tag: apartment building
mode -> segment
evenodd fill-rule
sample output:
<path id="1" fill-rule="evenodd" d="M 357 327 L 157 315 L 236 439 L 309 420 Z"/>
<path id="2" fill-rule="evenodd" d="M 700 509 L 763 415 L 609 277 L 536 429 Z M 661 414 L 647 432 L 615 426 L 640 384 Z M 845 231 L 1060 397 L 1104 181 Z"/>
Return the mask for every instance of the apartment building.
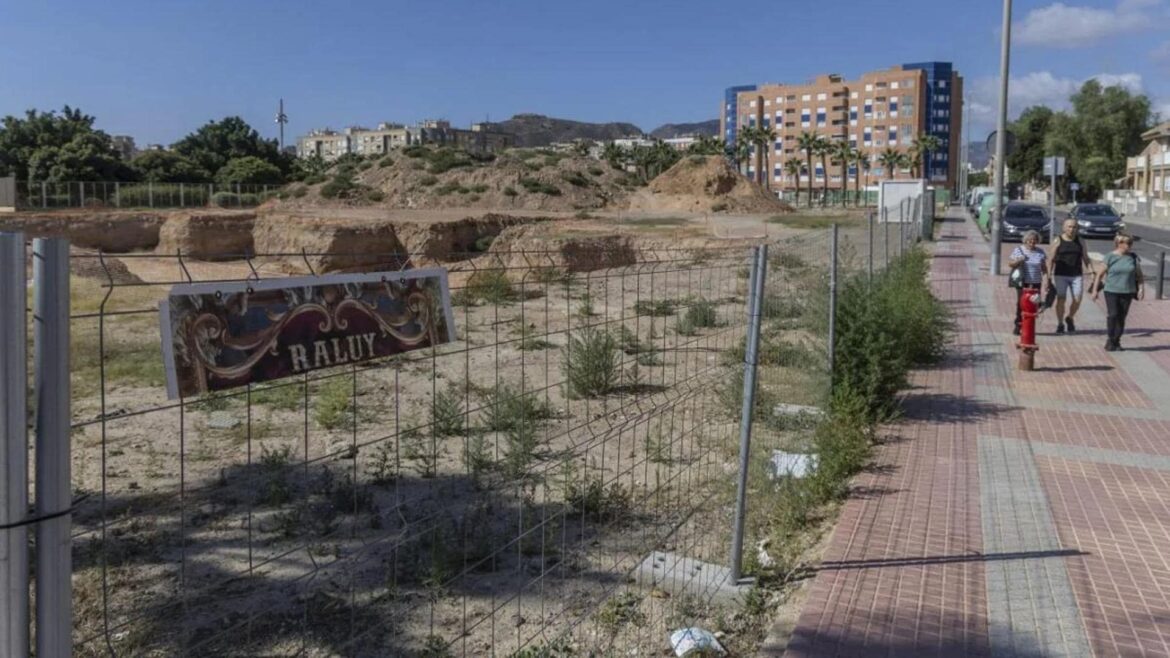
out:
<path id="1" fill-rule="evenodd" d="M 896 66 L 887 70 L 865 73 L 855 80 L 846 80 L 842 75 L 826 74 L 804 84 L 766 84 L 731 87 L 725 91 L 721 115 L 721 133 L 729 143 L 734 143 L 741 127 L 761 125 L 775 130 L 776 142 L 764 153 L 765 178 L 774 187 L 791 189 L 808 184 L 810 175 L 816 187 L 823 186 L 827 176 L 829 188 L 863 186 L 889 178 L 910 178 L 911 168 L 887 173 L 877 159 L 888 147 L 907 152 L 918 137 L 928 134 L 938 137 L 941 149 L 924 157 L 918 174 L 937 186 L 953 190 L 958 178 L 962 100 L 962 79 L 948 62 L 930 62 Z M 869 170 L 848 167 L 843 177 L 841 169 L 830 162 L 827 173 L 818 158 L 814 158 L 813 170 L 799 179 L 785 171 L 785 164 L 794 158 L 807 168 L 807 156 L 799 147 L 799 135 L 807 132 L 846 142 L 869 156 Z M 749 176 L 756 177 L 754 152 L 749 164 Z"/>
<path id="2" fill-rule="evenodd" d="M 474 124 L 470 130 L 453 128 L 448 121 L 429 119 L 418 122 L 413 128 L 402 124 L 383 122 L 373 129 L 357 126 L 338 131 L 326 129 L 314 130 L 307 135 L 298 137 L 296 151 L 299 158 L 318 156 L 327 161 L 332 161 L 348 153 L 352 153 L 364 156 L 377 156 L 398 149 L 418 144 L 431 144 L 452 146 L 478 152 L 497 152 L 513 146 L 515 142 L 515 135 L 494 131 L 482 124 Z"/>
<path id="3" fill-rule="evenodd" d="M 1148 198 L 1162 200 L 1170 199 L 1170 122 L 1164 122 L 1142 134 L 1142 139 L 1148 142 L 1140 154 L 1134 157 L 1127 158 L 1127 176 L 1130 188 L 1139 194 Z"/>

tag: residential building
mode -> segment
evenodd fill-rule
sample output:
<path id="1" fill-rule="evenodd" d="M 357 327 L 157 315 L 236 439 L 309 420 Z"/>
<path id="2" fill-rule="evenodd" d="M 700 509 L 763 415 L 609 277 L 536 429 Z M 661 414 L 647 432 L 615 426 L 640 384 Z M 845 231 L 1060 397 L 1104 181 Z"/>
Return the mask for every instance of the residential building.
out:
<path id="1" fill-rule="evenodd" d="M 692 145 L 698 142 L 699 137 L 694 135 L 689 135 L 687 136 L 683 136 L 663 139 L 662 141 L 673 148 L 680 151 L 685 151 Z"/>
<path id="2" fill-rule="evenodd" d="M 1170 121 L 1160 124 L 1142 134 L 1142 139 L 1148 142 L 1139 155 L 1127 159 L 1127 176 L 1129 187 L 1139 195 L 1153 199 L 1166 200 L 1170 199 Z"/>
<path id="3" fill-rule="evenodd" d="M 296 151 L 299 158 L 318 156 L 329 162 L 349 153 L 365 156 L 377 156 L 398 149 L 418 144 L 447 145 L 478 152 L 498 152 L 515 145 L 515 135 L 494 131 L 483 124 L 474 124 L 470 130 L 451 127 L 450 122 L 439 120 L 423 120 L 411 128 L 402 124 L 383 122 L 373 129 L 357 126 L 351 127 L 339 132 L 328 129 L 314 130 L 307 135 L 298 137 Z"/>
<path id="4" fill-rule="evenodd" d="M 888 147 L 907 152 L 916 139 L 928 134 L 938 137 L 941 149 L 924 157 L 918 173 L 935 186 L 952 189 L 957 185 L 962 112 L 962 79 L 948 62 L 906 64 L 863 74 L 853 81 L 836 74 L 823 75 L 803 84 L 762 84 L 727 88 L 721 114 L 721 135 L 733 145 L 739 128 L 760 125 L 776 131 L 776 142 L 764 153 L 765 179 L 776 187 L 791 188 L 807 185 L 811 176 L 816 188 L 824 185 L 827 176 L 828 187 L 838 189 L 893 178 L 910 178 L 911 168 L 885 172 L 878 158 Z M 787 161 L 795 159 L 807 168 L 807 156 L 798 146 L 799 136 L 808 131 L 836 141 L 845 141 L 868 156 L 870 164 L 868 171 L 850 165 L 842 177 L 841 169 L 830 162 L 827 173 L 818 158 L 814 158 L 813 169 L 798 180 L 783 169 Z M 754 179 L 756 158 L 753 151 L 748 172 Z"/>
<path id="5" fill-rule="evenodd" d="M 656 140 L 650 137 L 644 136 L 628 137 L 614 139 L 612 143 L 616 146 L 623 148 L 646 147 L 655 146 Z"/>

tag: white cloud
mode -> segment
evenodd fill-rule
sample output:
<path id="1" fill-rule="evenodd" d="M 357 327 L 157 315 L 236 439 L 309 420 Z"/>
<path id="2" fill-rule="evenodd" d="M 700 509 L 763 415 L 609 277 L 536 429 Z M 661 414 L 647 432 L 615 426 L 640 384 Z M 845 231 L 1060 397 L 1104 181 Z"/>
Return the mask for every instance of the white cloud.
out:
<path id="1" fill-rule="evenodd" d="M 1144 89 L 1142 75 L 1132 72 L 1116 74 L 1103 73 L 1081 79 L 1059 77 L 1046 70 L 1012 77 L 1009 84 L 1009 119 L 1013 119 L 1027 107 L 1041 105 L 1064 111 L 1070 107 L 1069 99 L 1088 79 L 1095 79 L 1104 86 L 1121 86 L 1134 93 L 1142 93 Z M 999 80 L 996 76 L 975 79 L 967 98 L 967 108 L 973 123 L 983 126 L 995 122 L 998 110 L 999 94 Z"/>
<path id="2" fill-rule="evenodd" d="M 1072 6 L 1059 2 L 1029 12 L 1024 19 L 1013 26 L 1013 41 L 1019 44 L 1071 48 L 1079 48 L 1117 36 L 1156 28 L 1165 22 L 1164 0 L 1122 0 L 1114 9 L 1083 6 Z"/>
<path id="3" fill-rule="evenodd" d="M 1170 41 L 1164 41 L 1150 52 L 1150 57 L 1156 61 L 1163 62 L 1170 62 Z"/>

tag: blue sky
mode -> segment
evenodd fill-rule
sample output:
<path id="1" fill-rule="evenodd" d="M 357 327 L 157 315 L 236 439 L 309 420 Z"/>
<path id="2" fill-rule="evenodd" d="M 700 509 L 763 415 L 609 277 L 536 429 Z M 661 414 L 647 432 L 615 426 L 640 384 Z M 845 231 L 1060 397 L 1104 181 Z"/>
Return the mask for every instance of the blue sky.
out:
<path id="1" fill-rule="evenodd" d="M 690 0 L 667 2 L 595 0 L 589 3 L 525 0 L 336 1 L 330 2 L 248 0 L 191 2 L 4 0 L 0 12 L 6 25 L 0 44 L 0 115 L 72 104 L 98 117 L 98 126 L 113 134 L 132 134 L 140 144 L 173 142 L 207 120 L 237 113 L 272 137 L 277 99 L 283 96 L 290 119 L 286 140 L 311 128 L 444 117 L 459 125 L 526 111 L 591 121 L 631 121 L 648 130 L 663 123 L 715 118 L 724 86 L 748 82 L 801 81 L 823 72 L 856 73 L 908 61 L 952 60 L 966 79 L 974 133 L 981 136 L 992 122 L 997 90 L 1000 2 L 902 0 L 898 3 L 781 1 L 740 7 Z M 1013 110 L 1038 103 L 1060 106 L 1083 79 L 1099 75 L 1147 93 L 1170 119 L 1170 0 L 1069 0 L 1065 3 L 1016 0 L 1013 63 Z"/>

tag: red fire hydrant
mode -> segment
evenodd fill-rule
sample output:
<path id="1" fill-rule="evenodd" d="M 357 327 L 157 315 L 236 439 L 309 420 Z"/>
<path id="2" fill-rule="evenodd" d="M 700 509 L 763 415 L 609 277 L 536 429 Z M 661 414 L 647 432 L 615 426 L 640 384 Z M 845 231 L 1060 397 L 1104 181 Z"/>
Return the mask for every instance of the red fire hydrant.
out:
<path id="1" fill-rule="evenodd" d="M 1023 290 L 1019 300 L 1021 315 L 1021 325 L 1020 338 L 1017 348 L 1020 352 L 1019 369 L 1029 371 L 1033 370 L 1034 364 L 1034 354 L 1039 349 L 1036 343 L 1036 318 L 1039 313 L 1040 293 L 1036 290 Z"/>

